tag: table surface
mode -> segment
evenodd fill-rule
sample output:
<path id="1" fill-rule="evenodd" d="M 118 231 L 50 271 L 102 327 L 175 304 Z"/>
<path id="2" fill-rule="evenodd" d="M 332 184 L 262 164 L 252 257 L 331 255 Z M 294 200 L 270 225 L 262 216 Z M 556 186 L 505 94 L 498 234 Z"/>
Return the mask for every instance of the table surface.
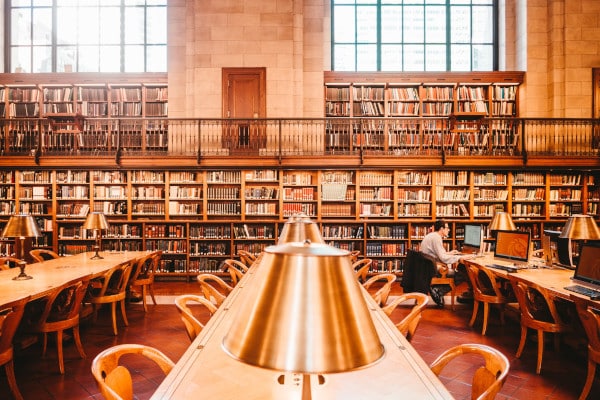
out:
<path id="1" fill-rule="evenodd" d="M 221 344 L 239 305 L 248 300 L 246 294 L 251 293 L 255 280 L 254 267 L 252 267 L 213 316 L 154 394 L 152 399 L 238 399 L 253 400 L 278 399 L 301 399 L 302 375 L 278 372 L 248 365 L 234 359 L 225 353 Z M 386 354 L 378 363 L 356 371 L 324 375 L 325 381 L 321 384 L 314 377 L 311 381 L 313 399 L 397 399 L 401 397 L 425 399 L 452 399 L 451 395 L 397 328 L 375 303 L 367 292 L 363 292 Z M 283 384 L 277 381 L 283 375 Z"/>
<path id="2" fill-rule="evenodd" d="M 96 252 L 88 252 L 45 261 L 40 263 L 33 263 L 26 266 L 25 272 L 34 278 L 27 280 L 12 280 L 20 272 L 19 268 L 12 268 L 8 270 L 0 270 L 0 306 L 29 296 L 33 299 L 43 297 L 53 289 L 67 282 L 87 276 L 95 277 L 99 275 L 113 267 L 129 261 L 138 259 L 150 253 L 146 251 L 130 251 L 128 252 L 101 252 L 102 259 L 90 259 Z"/>

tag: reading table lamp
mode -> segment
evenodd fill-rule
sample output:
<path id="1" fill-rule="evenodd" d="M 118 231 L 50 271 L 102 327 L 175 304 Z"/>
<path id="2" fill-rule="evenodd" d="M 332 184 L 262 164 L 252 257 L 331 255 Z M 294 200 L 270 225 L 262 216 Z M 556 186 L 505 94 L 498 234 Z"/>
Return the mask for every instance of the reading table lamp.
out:
<path id="1" fill-rule="evenodd" d="M 83 229 L 92 230 L 95 232 L 96 242 L 94 246 L 95 254 L 91 259 L 103 259 L 103 257 L 99 255 L 99 252 L 101 244 L 101 235 L 102 231 L 108 229 L 108 223 L 103 213 L 99 212 L 90 212 L 87 216 L 85 221 L 83 225 Z"/>
<path id="2" fill-rule="evenodd" d="M 254 290 L 246 294 L 246 299 L 223 340 L 222 347 L 232 357 L 247 364 L 273 370 L 303 375 L 302 400 L 311 399 L 311 375 L 346 372 L 369 366 L 384 357 L 384 348 L 378 336 L 358 281 L 354 277 L 348 252 L 320 243 L 306 241 L 288 243 L 267 247 L 255 271 L 254 281 L 261 282 Z M 325 378 L 320 376 L 318 382 Z"/>
<path id="3" fill-rule="evenodd" d="M 491 232 L 501 230 L 506 230 L 513 231 L 517 229 L 509 213 L 502 211 L 494 214 L 493 218 L 488 227 Z"/>
<path id="4" fill-rule="evenodd" d="M 282 244 L 292 242 L 303 242 L 308 239 L 312 243 L 325 243 L 319 229 L 318 224 L 311 220 L 306 214 L 300 213 L 290 216 L 284 225 L 277 243 Z"/>
<path id="5" fill-rule="evenodd" d="M 11 216 L 3 230 L 2 236 L 8 238 L 19 238 L 20 242 L 20 257 L 21 261 L 19 263 L 20 272 L 18 276 L 14 277 L 13 280 L 25 280 L 32 279 L 32 276 L 27 275 L 25 272 L 26 260 L 25 262 L 24 239 L 28 237 L 38 237 L 42 236 L 39 228 L 35 220 L 31 215 L 25 214 L 15 214 Z"/>
<path id="6" fill-rule="evenodd" d="M 571 241 L 600 240 L 600 231 L 593 217 L 589 215 L 579 214 L 574 214 L 569 217 L 563 228 L 559 237 Z M 573 259 L 571 244 L 569 242 L 569 260 L 571 264 L 571 267 L 575 267 Z"/>

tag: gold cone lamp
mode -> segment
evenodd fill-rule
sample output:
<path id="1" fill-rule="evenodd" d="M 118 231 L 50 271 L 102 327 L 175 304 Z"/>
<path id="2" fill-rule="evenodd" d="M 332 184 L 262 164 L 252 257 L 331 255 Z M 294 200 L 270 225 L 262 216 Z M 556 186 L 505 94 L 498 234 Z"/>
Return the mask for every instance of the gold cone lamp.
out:
<path id="1" fill-rule="evenodd" d="M 100 212 L 90 212 L 87 216 L 82 229 L 93 230 L 96 238 L 96 242 L 94 248 L 96 254 L 90 258 L 92 259 L 104 259 L 99 253 L 101 246 L 101 236 L 103 230 L 107 230 L 109 226 L 104 214 Z"/>
<path id="2" fill-rule="evenodd" d="M 308 240 L 312 243 L 325 243 L 320 232 L 318 224 L 310 219 L 306 214 L 294 214 L 285 222 L 278 240 L 278 244 L 282 244 L 292 242 L 303 242 Z"/>
<path id="3" fill-rule="evenodd" d="M 593 217 L 589 215 L 579 214 L 574 214 L 569 217 L 563 228 L 559 237 L 562 238 L 578 241 L 593 240 L 600 240 L 600 231 Z M 569 244 L 569 259 L 572 267 L 576 267 L 573 259 L 573 249 L 570 242 Z"/>
<path id="4" fill-rule="evenodd" d="M 502 230 L 513 231 L 517 229 L 509 213 L 503 211 L 501 212 L 496 212 L 493 217 L 493 218 L 488 227 L 489 231 L 495 231 Z"/>
<path id="5" fill-rule="evenodd" d="M 25 214 L 16 214 L 11 216 L 3 230 L 2 237 L 11 238 L 19 238 L 20 242 L 20 257 L 21 261 L 19 264 L 20 272 L 18 276 L 13 278 L 13 280 L 24 280 L 31 279 L 33 278 L 25 273 L 25 267 L 26 265 L 24 247 L 24 239 L 28 237 L 38 237 L 42 236 L 39 228 L 35 220 L 31 215 Z"/>
<path id="6" fill-rule="evenodd" d="M 287 243 L 266 248 L 256 270 L 254 279 L 261 284 L 245 294 L 244 306 L 240 309 L 222 343 L 224 350 L 234 358 L 251 365 L 278 371 L 303 374 L 302 399 L 311 399 L 310 374 L 340 373 L 366 367 L 380 360 L 385 354 L 359 284 L 354 277 L 348 252 L 320 243 L 306 242 Z"/>

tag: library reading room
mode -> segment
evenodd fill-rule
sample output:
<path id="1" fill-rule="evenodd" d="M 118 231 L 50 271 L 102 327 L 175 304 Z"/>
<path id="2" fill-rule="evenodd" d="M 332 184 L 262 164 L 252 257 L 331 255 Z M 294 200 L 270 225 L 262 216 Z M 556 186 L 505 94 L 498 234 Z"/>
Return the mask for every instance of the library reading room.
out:
<path id="1" fill-rule="evenodd" d="M 600 223 L 600 1 L 589 0 L 0 0 L 3 35 L 0 68 L 0 400 L 241 399 L 251 400 L 416 399 L 600 399 Z"/>

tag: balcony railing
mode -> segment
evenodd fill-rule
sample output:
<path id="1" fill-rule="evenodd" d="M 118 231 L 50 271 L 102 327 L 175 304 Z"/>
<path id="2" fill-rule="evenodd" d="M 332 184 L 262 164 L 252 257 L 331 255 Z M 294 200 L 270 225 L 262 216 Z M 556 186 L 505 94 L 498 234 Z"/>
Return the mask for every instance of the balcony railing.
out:
<path id="1" fill-rule="evenodd" d="M 37 158 L 47 156 L 136 156 L 195 157 L 199 159 L 206 156 L 235 157 L 268 156 L 274 157 L 348 155 L 397 157 L 432 156 L 436 157 L 469 156 L 511 156 L 515 157 L 550 156 L 562 157 L 567 156 L 582 157 L 597 156 L 600 145 L 600 120 L 590 119 L 483 118 L 458 120 L 446 117 L 428 118 L 410 118 L 243 119 L 177 119 L 157 118 L 135 119 L 85 118 L 78 125 L 63 121 L 60 126 L 47 119 L 1 119 L 0 152 L 2 156 L 31 156 Z"/>

